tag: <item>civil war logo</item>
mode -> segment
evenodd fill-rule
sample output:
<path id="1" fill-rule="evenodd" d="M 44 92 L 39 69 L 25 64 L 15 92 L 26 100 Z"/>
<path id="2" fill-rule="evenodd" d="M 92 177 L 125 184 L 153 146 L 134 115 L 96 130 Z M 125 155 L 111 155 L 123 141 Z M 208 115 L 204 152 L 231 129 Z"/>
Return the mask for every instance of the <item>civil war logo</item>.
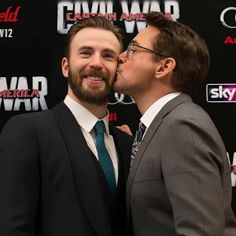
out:
<path id="1" fill-rule="evenodd" d="M 8 82 L 7 77 L 0 77 L 0 110 L 9 111 L 18 111 L 22 109 L 26 111 L 33 111 L 44 110 L 48 109 L 45 97 L 48 93 L 48 89 L 47 78 L 43 76 L 32 76 L 31 80 L 24 76 L 12 76 Z"/>
<path id="2" fill-rule="evenodd" d="M 72 1 L 67 0 L 58 2 L 57 11 L 57 29 L 58 33 L 62 34 L 66 34 L 69 29 L 73 23 L 77 20 L 95 15 L 103 16 L 110 20 L 114 22 L 124 22 L 125 32 L 129 34 L 134 33 L 135 27 L 137 27 L 138 32 L 145 28 L 146 26 L 144 19 L 144 14 L 150 11 L 160 11 L 170 16 L 174 21 L 180 18 L 179 1 L 177 0 L 163 0 L 160 4 L 160 1 L 149 0 L 141 1 L 134 0 L 132 1 L 126 1 L 122 0 L 115 3 L 115 1 Z M 116 10 L 119 9 L 120 13 Z M 118 6 L 114 4 L 120 4 Z"/>

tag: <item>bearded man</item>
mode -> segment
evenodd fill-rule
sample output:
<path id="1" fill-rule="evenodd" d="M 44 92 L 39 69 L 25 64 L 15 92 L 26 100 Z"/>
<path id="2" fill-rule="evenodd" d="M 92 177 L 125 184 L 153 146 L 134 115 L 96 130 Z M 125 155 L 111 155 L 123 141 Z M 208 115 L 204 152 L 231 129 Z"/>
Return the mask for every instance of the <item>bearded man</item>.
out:
<path id="1" fill-rule="evenodd" d="M 3 130 L 0 137 L 0 235 L 9 236 L 76 236 L 80 235 L 87 236 L 115 236 L 126 235 L 125 228 L 125 184 L 128 173 L 132 138 L 108 123 L 108 115 L 107 104 L 116 72 L 117 64 L 117 58 L 122 49 L 121 37 L 119 29 L 113 26 L 110 21 L 102 17 L 92 17 L 82 20 L 73 25 L 67 34 L 65 48 L 65 56 L 62 60 L 62 73 L 68 80 L 68 93 L 65 100 L 50 110 L 28 114 L 18 115 L 9 120 Z"/>

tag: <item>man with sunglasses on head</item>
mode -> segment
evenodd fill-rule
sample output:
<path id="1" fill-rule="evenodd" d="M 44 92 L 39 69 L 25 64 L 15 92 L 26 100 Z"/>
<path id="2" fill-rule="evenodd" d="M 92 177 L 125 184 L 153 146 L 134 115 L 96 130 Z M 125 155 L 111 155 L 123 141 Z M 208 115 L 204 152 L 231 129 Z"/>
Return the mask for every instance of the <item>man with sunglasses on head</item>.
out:
<path id="1" fill-rule="evenodd" d="M 126 196 L 128 215 L 131 230 L 134 236 L 198 236 L 231 236 L 236 235 L 236 228 L 235 217 L 231 208 L 231 192 L 230 167 L 223 142 L 216 128 L 208 114 L 200 107 L 192 101 L 191 97 L 205 79 L 208 71 L 209 63 L 209 52 L 203 39 L 195 32 L 187 26 L 167 18 L 162 13 L 152 12 L 146 15 L 147 28 L 140 32 L 131 42 L 126 51 L 119 55 L 120 64 L 117 71 L 117 79 L 114 85 L 116 91 L 130 95 L 134 98 L 142 115 L 133 146 L 132 150 L 130 171 L 126 189 Z"/>

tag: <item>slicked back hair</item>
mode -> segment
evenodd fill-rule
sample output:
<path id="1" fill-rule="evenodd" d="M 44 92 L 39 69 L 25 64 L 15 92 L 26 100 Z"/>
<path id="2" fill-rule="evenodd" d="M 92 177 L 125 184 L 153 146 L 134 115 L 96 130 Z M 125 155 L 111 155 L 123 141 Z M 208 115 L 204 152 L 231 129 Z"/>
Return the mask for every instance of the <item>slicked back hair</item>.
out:
<path id="1" fill-rule="evenodd" d="M 210 58 L 208 49 L 204 40 L 194 31 L 188 26 L 178 22 L 172 20 L 159 12 L 150 12 L 145 15 L 146 23 L 150 26 L 156 27 L 160 32 L 156 37 L 153 42 L 153 49 L 159 52 L 166 57 L 170 57 L 174 58 L 176 62 L 176 66 L 172 80 L 172 85 L 176 90 L 192 95 L 200 86 L 205 79 L 209 68 Z"/>

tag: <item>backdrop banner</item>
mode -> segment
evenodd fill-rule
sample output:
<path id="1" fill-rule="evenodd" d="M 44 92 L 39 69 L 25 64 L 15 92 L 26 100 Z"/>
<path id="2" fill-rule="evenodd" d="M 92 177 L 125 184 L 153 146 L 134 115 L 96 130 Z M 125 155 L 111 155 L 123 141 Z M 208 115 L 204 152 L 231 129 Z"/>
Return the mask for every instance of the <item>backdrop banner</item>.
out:
<path id="1" fill-rule="evenodd" d="M 0 10 L 0 130 L 11 116 L 22 113 L 34 112 L 49 109 L 64 99 L 67 91 L 67 83 L 61 72 L 61 61 L 63 54 L 64 37 L 70 27 L 76 20 L 95 15 L 100 15 L 106 17 L 121 28 L 124 34 L 124 46 L 126 47 L 131 39 L 141 30 L 145 28 L 144 14 L 150 11 L 160 11 L 170 15 L 172 19 L 189 25 L 205 39 L 211 53 L 211 64 L 208 77 L 201 89 L 194 97 L 194 101 L 204 108 L 210 115 L 215 123 L 224 141 L 232 167 L 232 176 L 233 197 L 232 206 L 236 214 L 236 133 L 234 128 L 236 109 L 236 74 L 234 57 L 236 53 L 236 0 L 198 0 L 193 1 L 185 0 L 127 0 L 115 1 L 105 0 L 99 1 L 83 0 L 55 0 L 27 1 L 9 0 L 0 2 Z M 110 119 L 115 125 L 128 124 L 133 132 L 136 129 L 140 118 L 140 114 L 134 101 L 131 97 L 123 94 L 113 93 L 109 101 Z"/>

